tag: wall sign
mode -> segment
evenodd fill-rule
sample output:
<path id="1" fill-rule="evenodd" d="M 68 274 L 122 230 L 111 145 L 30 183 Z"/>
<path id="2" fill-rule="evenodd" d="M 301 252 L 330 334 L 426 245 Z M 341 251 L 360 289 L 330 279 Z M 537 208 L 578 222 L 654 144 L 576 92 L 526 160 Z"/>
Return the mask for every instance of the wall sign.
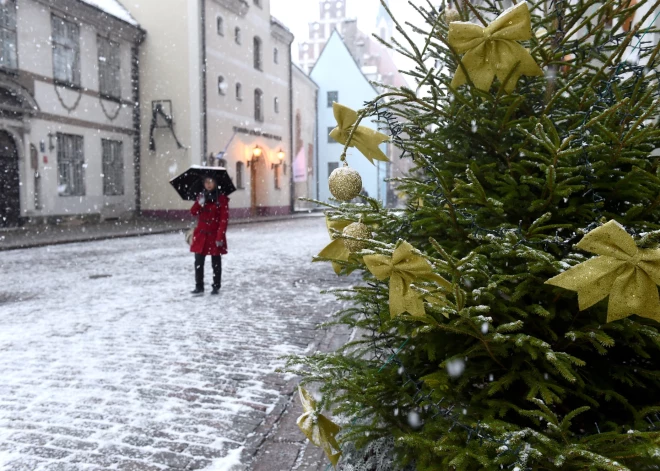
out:
<path id="1" fill-rule="evenodd" d="M 267 133 L 262 133 L 261 131 L 245 128 L 234 126 L 232 130 L 236 133 L 245 134 L 263 137 L 268 139 L 272 139 L 278 141 L 282 141 L 282 138 L 283 137 Z"/>

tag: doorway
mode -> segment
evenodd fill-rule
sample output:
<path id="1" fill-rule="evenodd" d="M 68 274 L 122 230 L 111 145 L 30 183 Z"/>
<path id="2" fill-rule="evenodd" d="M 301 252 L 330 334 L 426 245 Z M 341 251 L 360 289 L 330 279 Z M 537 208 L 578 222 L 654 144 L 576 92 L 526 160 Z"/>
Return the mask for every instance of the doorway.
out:
<path id="1" fill-rule="evenodd" d="M 13 138 L 8 132 L 0 130 L 0 227 L 6 227 L 18 225 L 20 215 L 19 164 L 16 144 Z"/>

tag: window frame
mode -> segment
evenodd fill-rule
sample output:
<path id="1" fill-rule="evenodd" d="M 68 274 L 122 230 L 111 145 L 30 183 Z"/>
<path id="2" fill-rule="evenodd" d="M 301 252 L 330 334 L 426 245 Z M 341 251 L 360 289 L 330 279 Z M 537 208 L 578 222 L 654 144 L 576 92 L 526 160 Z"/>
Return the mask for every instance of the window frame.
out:
<path id="1" fill-rule="evenodd" d="M 258 88 L 254 89 L 254 115 L 255 121 L 260 122 L 265 122 L 264 115 L 263 104 L 264 98 L 264 94 L 262 90 Z"/>
<path id="2" fill-rule="evenodd" d="M 260 37 L 254 35 L 253 40 L 253 66 L 255 70 L 263 71 L 263 42 Z"/>
<path id="3" fill-rule="evenodd" d="M 238 82 L 235 85 L 235 97 L 237 101 L 243 101 L 242 83 Z"/>
<path id="4" fill-rule="evenodd" d="M 18 70 L 19 65 L 18 42 L 18 38 L 17 34 L 18 30 L 17 24 L 18 8 L 16 0 L 8 0 L 5 5 L 0 4 L 0 11 L 5 12 L 5 11 L 10 12 L 13 14 L 6 16 L 13 21 L 13 25 L 9 24 L 6 25 L 0 20 L 0 40 L 2 45 L 8 44 L 11 45 L 12 41 L 7 41 L 7 39 L 13 39 L 13 56 L 9 58 L 14 62 L 8 65 L 4 61 L 0 62 L 0 70 L 9 71 L 13 72 Z M 0 56 L 4 58 L 4 51 L 1 51 Z M 2 19 L 4 15 L 0 15 L 0 19 Z"/>
<path id="5" fill-rule="evenodd" d="M 99 93 L 103 98 L 115 101 L 121 101 L 121 44 L 103 36 L 97 34 L 97 50 L 98 62 L 99 84 Z M 114 77 L 116 89 L 114 90 L 104 89 L 104 83 L 107 88 L 107 77 L 103 81 L 104 75 L 104 69 L 109 70 L 111 80 L 114 72 Z M 107 48 L 106 57 L 106 61 L 101 62 L 101 45 L 104 41 Z M 112 60 L 116 61 L 115 70 L 113 70 Z M 111 57 L 109 62 L 107 57 Z M 108 50 L 111 54 L 107 54 Z"/>
<path id="6" fill-rule="evenodd" d="M 237 45 L 242 45 L 242 37 L 241 28 L 238 26 L 236 26 L 234 30 L 234 40 Z"/>
<path id="7" fill-rule="evenodd" d="M 222 85 L 222 84 L 226 82 L 225 79 L 225 77 L 221 75 L 219 75 L 217 79 L 217 85 L 218 95 L 221 96 L 225 96 L 226 94 L 224 90 L 223 92 Z"/>
<path id="8" fill-rule="evenodd" d="M 102 138 L 101 141 L 102 150 L 101 154 L 102 158 L 103 188 L 103 192 L 104 196 L 123 196 L 125 193 L 125 164 L 124 160 L 123 141 L 114 139 L 108 139 Z M 110 161 L 108 161 L 106 150 L 110 151 Z M 114 177 L 115 181 L 110 181 L 111 177 Z M 111 186 L 113 191 L 109 190 Z"/>
<path id="9" fill-rule="evenodd" d="M 80 50 L 80 25 L 61 16 L 55 14 L 51 14 L 51 40 L 53 67 L 53 78 L 56 84 L 80 90 L 82 77 Z M 74 61 L 71 67 L 71 80 L 68 80 L 68 77 L 63 78 L 57 68 L 57 51 L 67 50 L 68 49 L 73 49 Z M 61 22 L 63 26 L 69 26 L 77 32 L 75 39 L 70 37 L 74 47 L 70 47 L 66 42 L 66 39 L 56 43 L 56 21 Z"/>
<path id="10" fill-rule="evenodd" d="M 334 102 L 339 102 L 338 91 L 328 91 L 327 94 L 327 108 L 332 108 Z"/>
<path id="11" fill-rule="evenodd" d="M 339 168 L 340 163 L 338 162 L 327 162 L 328 168 L 328 178 L 332 172 L 336 169 Z"/>
<path id="12" fill-rule="evenodd" d="M 274 108 L 274 112 L 277 114 L 279 114 L 279 108 L 280 110 L 279 103 L 279 99 L 278 97 L 274 97 L 273 104 Z"/>
<path id="13" fill-rule="evenodd" d="M 273 63 L 275 64 L 279 64 L 279 49 L 276 47 L 274 47 L 273 50 Z"/>
<path id="14" fill-rule="evenodd" d="M 239 189 L 245 189 L 245 166 L 244 162 L 240 161 L 236 162 L 235 170 L 236 174 L 236 188 Z"/>
<path id="15" fill-rule="evenodd" d="M 58 196 L 63 197 L 80 197 L 86 195 L 85 174 L 84 141 L 85 136 L 58 132 L 56 135 L 56 148 L 58 179 Z M 63 182 L 64 176 L 75 182 L 74 191 L 62 191 L 62 187 L 65 183 L 68 190 L 72 186 L 70 181 Z M 74 155 L 65 155 L 68 150 L 72 151 Z M 65 144 L 65 140 L 70 142 Z M 79 181 L 75 181 L 78 177 Z"/>
<path id="16" fill-rule="evenodd" d="M 225 36 L 224 31 L 224 19 L 221 15 L 217 15 L 216 20 L 216 32 L 218 36 L 222 36 L 223 37 Z"/>

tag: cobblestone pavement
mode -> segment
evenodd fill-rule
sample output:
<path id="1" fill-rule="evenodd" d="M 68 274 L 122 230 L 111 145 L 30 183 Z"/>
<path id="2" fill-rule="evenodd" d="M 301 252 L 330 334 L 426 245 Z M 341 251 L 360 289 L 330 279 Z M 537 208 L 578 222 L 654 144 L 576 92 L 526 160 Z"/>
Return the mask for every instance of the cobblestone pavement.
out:
<path id="1" fill-rule="evenodd" d="M 280 471 L 293 467 L 305 471 L 303 460 L 316 460 L 317 469 L 323 467 L 321 454 L 306 453 L 307 445 L 294 430 L 295 403 L 291 401 L 296 379 L 274 373 L 283 355 L 341 344 L 344 333 L 323 334 L 313 328 L 337 310 L 337 300 L 319 291 L 348 281 L 337 277 L 326 264 L 310 264 L 311 257 L 329 241 L 322 218 L 309 219 L 231 227 L 228 235 L 230 255 L 223 257 L 223 288 L 220 296 L 192 297 L 188 292 L 193 286 L 193 261 L 180 233 L 21 250 L 0 253 L 0 469 L 15 471 L 141 471 L 206 469 L 212 471 L 247 469 Z"/>

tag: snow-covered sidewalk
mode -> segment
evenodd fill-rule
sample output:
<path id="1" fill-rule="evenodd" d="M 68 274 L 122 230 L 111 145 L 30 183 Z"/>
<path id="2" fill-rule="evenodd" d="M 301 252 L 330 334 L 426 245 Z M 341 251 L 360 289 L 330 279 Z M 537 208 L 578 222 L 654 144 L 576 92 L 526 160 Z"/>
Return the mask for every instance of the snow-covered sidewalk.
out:
<path id="1" fill-rule="evenodd" d="M 338 306 L 333 296 L 320 296 L 319 291 L 347 281 L 336 277 L 328 265 L 310 263 L 311 258 L 329 241 L 322 217 L 233 227 L 228 233 L 230 254 L 223 258 L 223 285 L 221 295 L 196 298 L 188 294 L 193 285 L 193 258 L 179 233 L 3 252 L 0 259 L 0 469 L 13 471 L 32 470 L 62 471 L 107 470 L 139 471 L 189 469 L 224 470 L 241 459 L 241 448 L 273 409 L 291 392 L 291 384 L 273 370 L 281 364 L 280 355 L 315 348 L 320 336 L 313 326 L 327 319 Z"/>

